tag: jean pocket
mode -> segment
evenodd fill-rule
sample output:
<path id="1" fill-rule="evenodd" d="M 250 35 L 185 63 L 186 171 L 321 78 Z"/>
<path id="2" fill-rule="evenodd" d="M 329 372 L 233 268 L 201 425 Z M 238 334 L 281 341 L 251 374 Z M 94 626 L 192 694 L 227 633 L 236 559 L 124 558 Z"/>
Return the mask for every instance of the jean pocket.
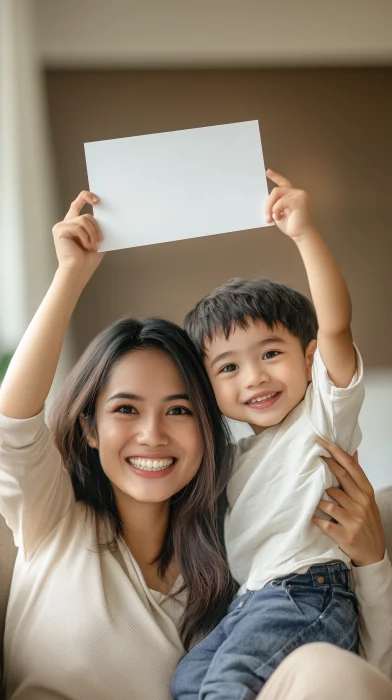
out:
<path id="1" fill-rule="evenodd" d="M 297 584 L 293 581 L 289 581 L 282 586 L 291 602 L 306 620 L 311 623 L 321 616 L 328 607 L 333 597 L 333 592 L 330 586 L 324 586 L 319 588 L 309 585 Z"/>

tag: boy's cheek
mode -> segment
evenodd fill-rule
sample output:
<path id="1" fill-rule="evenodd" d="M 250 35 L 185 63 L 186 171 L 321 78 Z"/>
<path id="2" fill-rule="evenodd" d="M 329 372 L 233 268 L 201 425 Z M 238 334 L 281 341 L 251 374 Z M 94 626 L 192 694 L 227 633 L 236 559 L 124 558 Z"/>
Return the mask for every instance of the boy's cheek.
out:
<path id="1" fill-rule="evenodd" d="M 218 403 L 219 403 L 220 397 L 222 397 L 222 389 L 220 385 L 219 381 L 216 381 L 216 378 L 210 376 L 210 379 L 214 393 Z"/>
<path id="2" fill-rule="evenodd" d="M 211 384 L 216 398 L 218 403 L 219 403 L 219 398 L 223 396 L 225 392 L 223 391 L 222 382 L 219 382 L 219 378 L 215 376 L 208 373 Z"/>
<path id="3" fill-rule="evenodd" d="M 212 384 L 216 399 L 219 407 L 222 413 L 228 416 L 233 409 L 235 404 L 235 397 L 232 391 L 228 386 L 224 386 L 219 382 L 212 382 Z"/>

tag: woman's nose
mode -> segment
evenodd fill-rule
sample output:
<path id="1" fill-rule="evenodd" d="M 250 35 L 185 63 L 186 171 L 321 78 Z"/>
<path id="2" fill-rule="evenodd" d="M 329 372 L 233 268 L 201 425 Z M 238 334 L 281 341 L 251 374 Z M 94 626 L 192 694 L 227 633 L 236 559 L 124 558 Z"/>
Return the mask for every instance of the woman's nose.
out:
<path id="1" fill-rule="evenodd" d="M 139 429 L 135 440 L 140 444 L 147 445 L 151 447 L 154 447 L 168 444 L 169 438 L 162 422 L 159 418 L 151 417 L 143 420 L 139 426 Z"/>

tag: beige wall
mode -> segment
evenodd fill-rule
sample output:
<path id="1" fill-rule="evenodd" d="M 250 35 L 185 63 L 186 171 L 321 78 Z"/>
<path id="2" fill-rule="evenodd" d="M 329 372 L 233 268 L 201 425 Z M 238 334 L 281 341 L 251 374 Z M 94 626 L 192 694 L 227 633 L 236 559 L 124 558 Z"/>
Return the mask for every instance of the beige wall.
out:
<path id="1" fill-rule="evenodd" d="M 35 7 L 38 42 L 42 59 L 47 66 L 103 67 L 180 66 L 299 65 L 328 65 L 392 63 L 392 0 L 280 0 L 276 3 L 269 0 L 105 0 L 31 0 Z"/>
<path id="2" fill-rule="evenodd" d="M 284 173 L 299 186 L 309 190 L 317 223 L 338 260 L 348 281 L 354 304 L 354 332 L 367 366 L 392 366 L 392 340 L 390 326 L 392 240 L 390 220 L 392 143 L 390 128 L 392 121 L 392 68 L 342 69 L 264 69 L 252 70 L 142 71 L 47 71 L 47 87 L 52 136 L 64 210 L 80 189 L 87 187 L 83 142 L 250 119 L 259 118 L 266 165 Z M 126 312 L 141 317 L 153 315 L 167 317 L 180 322 L 188 309 L 203 295 L 229 277 L 263 275 L 284 281 L 306 292 L 307 285 L 300 259 L 292 243 L 275 229 L 262 229 L 109 253 L 83 296 L 75 314 L 74 327 L 78 353 L 98 330 Z"/>

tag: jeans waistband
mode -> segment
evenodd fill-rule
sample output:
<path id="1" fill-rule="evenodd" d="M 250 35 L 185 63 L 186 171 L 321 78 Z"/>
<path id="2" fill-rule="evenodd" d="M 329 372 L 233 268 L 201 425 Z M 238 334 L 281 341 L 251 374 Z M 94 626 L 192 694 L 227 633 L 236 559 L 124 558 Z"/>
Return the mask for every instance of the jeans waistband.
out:
<path id="1" fill-rule="evenodd" d="M 287 582 L 317 587 L 326 586 L 342 586 L 348 590 L 350 589 L 350 572 L 346 564 L 340 561 L 334 561 L 323 564 L 312 565 L 307 572 L 298 574 L 295 573 L 272 580 L 271 584 L 276 586 L 281 584 L 285 585 Z"/>

